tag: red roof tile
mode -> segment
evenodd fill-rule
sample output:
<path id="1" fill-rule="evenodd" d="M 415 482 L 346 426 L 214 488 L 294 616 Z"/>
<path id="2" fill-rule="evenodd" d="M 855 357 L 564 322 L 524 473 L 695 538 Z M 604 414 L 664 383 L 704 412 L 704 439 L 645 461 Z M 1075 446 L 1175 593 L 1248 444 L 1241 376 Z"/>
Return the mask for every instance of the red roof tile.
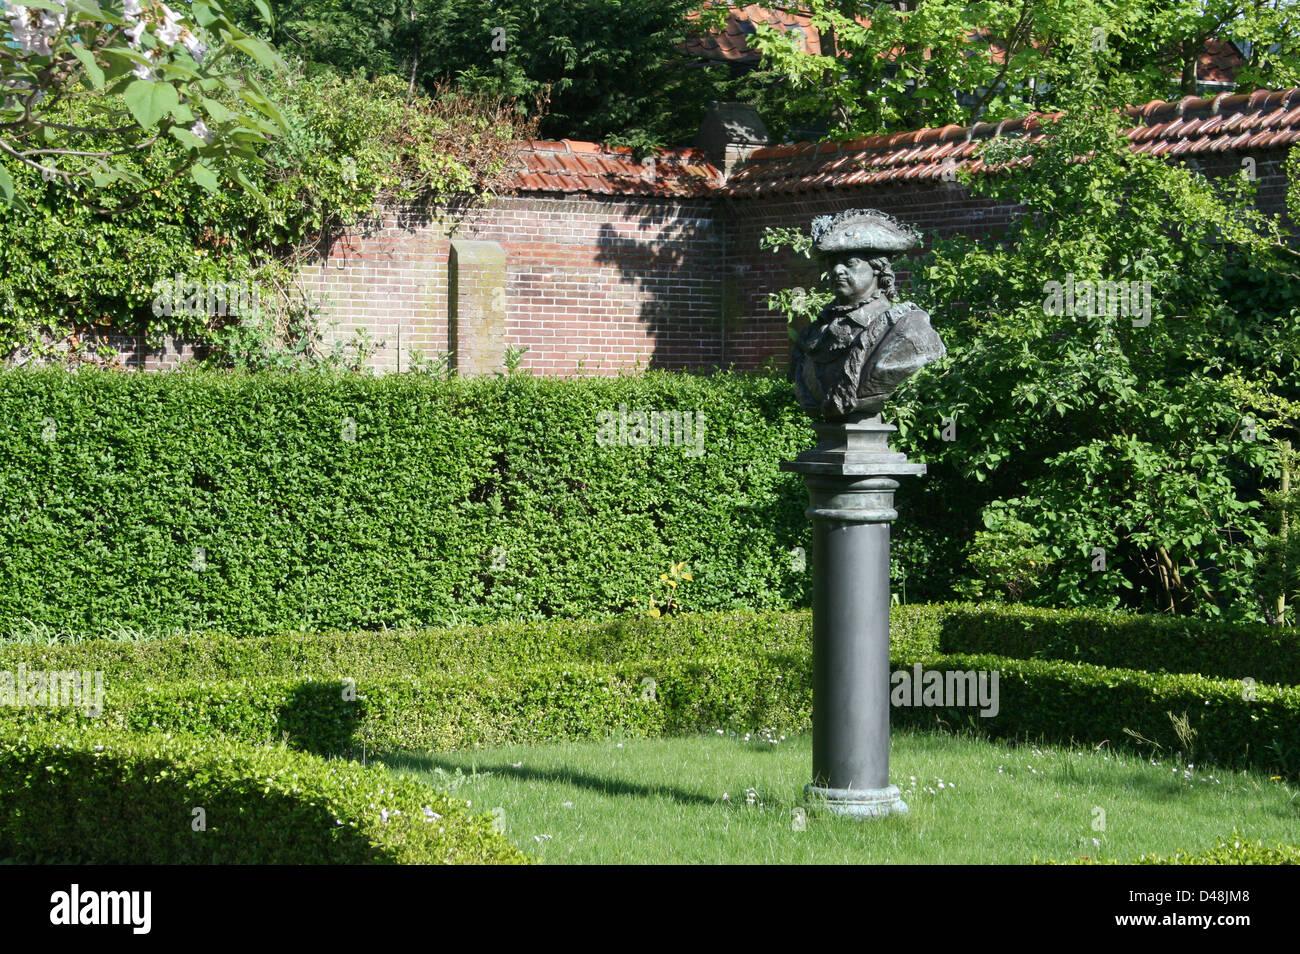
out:
<path id="1" fill-rule="evenodd" d="M 719 190 L 722 194 L 739 198 L 759 194 L 788 193 L 850 185 L 938 177 L 948 168 L 984 169 L 985 165 L 972 157 L 978 142 L 1000 135 L 1028 135 L 1032 139 L 1042 138 L 1041 126 L 1062 114 L 1035 114 L 999 123 L 978 123 L 971 127 L 947 127 L 859 139 L 837 144 L 781 146 L 756 150 Z M 1278 148 L 1300 140 L 1300 88 L 1228 96 L 1186 97 L 1174 102 L 1154 101 L 1124 111 L 1137 124 L 1126 132 L 1135 152 L 1150 155 L 1175 155 L 1225 151 L 1236 148 Z M 927 144 L 939 141 L 946 144 L 936 150 Z M 845 174 L 846 167 L 860 170 Z"/>
<path id="2" fill-rule="evenodd" d="M 519 152 L 522 168 L 516 172 L 512 185 L 516 191 L 539 193 L 575 193 L 683 197 L 707 195 L 722 183 L 721 172 L 711 165 L 699 149 L 674 149 L 660 150 L 643 162 L 636 162 L 629 147 L 607 147 L 601 144 L 569 140 L 556 142 L 529 141 L 520 143 Z"/>
<path id="3" fill-rule="evenodd" d="M 1000 135 L 1028 136 L 1032 140 L 1042 139 L 1042 126 L 1062 114 L 1034 114 L 998 123 L 978 123 L 971 127 L 948 126 L 839 142 L 803 143 L 758 148 L 726 181 L 698 148 L 661 149 L 643 162 L 635 161 L 629 148 L 568 140 L 556 142 L 530 141 L 520 143 L 521 165 L 512 186 L 520 192 L 690 197 L 720 194 L 738 198 L 829 189 L 899 180 L 936 179 L 959 167 L 979 171 L 987 167 L 973 156 L 981 141 Z M 1280 148 L 1300 141 L 1300 88 L 1148 103 L 1125 110 L 1136 125 L 1125 132 L 1134 152 L 1147 155 L 1189 155 L 1243 148 Z"/>

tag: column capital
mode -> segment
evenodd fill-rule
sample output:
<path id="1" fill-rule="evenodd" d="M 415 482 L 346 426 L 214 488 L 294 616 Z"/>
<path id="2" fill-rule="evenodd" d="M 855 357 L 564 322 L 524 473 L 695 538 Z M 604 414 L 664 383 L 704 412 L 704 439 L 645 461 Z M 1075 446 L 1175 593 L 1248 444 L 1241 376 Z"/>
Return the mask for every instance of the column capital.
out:
<path id="1" fill-rule="evenodd" d="M 883 423 L 878 414 L 867 418 L 858 416 L 835 422 L 817 422 L 812 425 L 818 437 L 817 446 L 801 454 L 793 461 L 780 461 L 781 471 L 802 473 L 806 476 L 844 477 L 848 478 L 923 475 L 926 471 L 926 464 L 908 461 L 905 454 L 892 450 L 888 444 L 888 436 L 897 430 L 895 426 Z"/>

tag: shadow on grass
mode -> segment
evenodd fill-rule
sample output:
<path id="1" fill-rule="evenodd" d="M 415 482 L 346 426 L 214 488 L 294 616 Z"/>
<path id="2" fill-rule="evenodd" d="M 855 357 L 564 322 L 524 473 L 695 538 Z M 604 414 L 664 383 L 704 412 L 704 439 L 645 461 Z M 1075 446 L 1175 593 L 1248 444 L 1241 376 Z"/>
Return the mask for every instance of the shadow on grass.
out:
<path id="1" fill-rule="evenodd" d="M 522 780 L 566 784 L 607 795 L 646 798 L 663 797 L 682 804 L 709 806 L 728 803 L 698 793 L 661 785 L 647 785 L 565 769 L 538 769 L 504 763 L 487 764 L 473 762 L 473 771 Z M 391 769 L 415 772 L 431 772 L 441 768 L 444 772 L 469 771 L 468 761 L 436 755 L 416 755 L 409 753 L 390 753 L 381 759 Z M 438 788 L 437 781 L 432 781 L 433 787 Z"/>

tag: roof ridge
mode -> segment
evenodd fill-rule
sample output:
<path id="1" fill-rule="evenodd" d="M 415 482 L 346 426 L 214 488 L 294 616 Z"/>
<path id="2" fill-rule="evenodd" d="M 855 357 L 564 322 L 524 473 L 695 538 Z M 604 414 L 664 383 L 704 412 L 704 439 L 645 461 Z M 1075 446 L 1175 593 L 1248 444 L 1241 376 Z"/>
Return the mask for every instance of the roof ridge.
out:
<path id="1" fill-rule="evenodd" d="M 631 148 L 571 139 L 519 141 L 526 168 L 516 181 L 521 191 L 671 196 L 744 196 L 880 183 L 895 179 L 950 179 L 947 170 L 957 164 L 978 170 L 973 141 L 1015 135 L 1041 140 L 1044 126 L 1064 116 L 1064 111 L 1035 111 L 993 122 L 976 122 L 964 127 L 955 124 L 848 139 L 760 146 L 727 179 L 698 146 L 660 147 L 638 161 Z M 1149 155 L 1221 152 L 1227 149 L 1276 148 L 1300 141 L 1300 86 L 1283 89 L 1153 101 L 1116 110 L 1133 123 L 1124 132 L 1135 151 Z"/>

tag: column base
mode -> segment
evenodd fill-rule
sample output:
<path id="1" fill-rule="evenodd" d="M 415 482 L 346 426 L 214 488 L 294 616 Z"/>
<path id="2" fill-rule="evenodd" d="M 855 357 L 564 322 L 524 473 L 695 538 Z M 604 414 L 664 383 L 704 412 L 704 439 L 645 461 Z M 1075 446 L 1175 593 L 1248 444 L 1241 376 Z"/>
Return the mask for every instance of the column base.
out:
<path id="1" fill-rule="evenodd" d="M 805 801 L 813 808 L 833 815 L 861 820 L 907 814 L 908 808 L 901 798 L 901 793 L 896 785 L 876 790 L 863 790 L 824 788 L 810 784 L 805 787 Z"/>

